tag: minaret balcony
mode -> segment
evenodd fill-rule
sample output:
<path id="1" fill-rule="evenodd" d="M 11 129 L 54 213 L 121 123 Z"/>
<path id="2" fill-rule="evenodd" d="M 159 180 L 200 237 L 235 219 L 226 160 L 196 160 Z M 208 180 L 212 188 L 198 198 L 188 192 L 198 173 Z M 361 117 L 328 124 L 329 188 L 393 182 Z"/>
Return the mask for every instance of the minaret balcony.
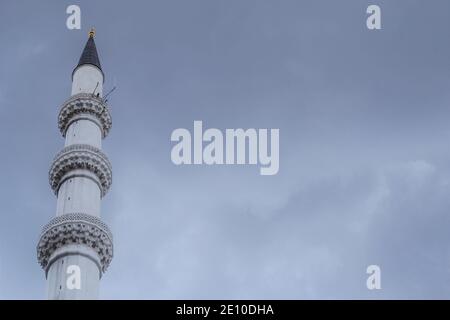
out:
<path id="1" fill-rule="evenodd" d="M 105 138 L 108 134 L 112 126 L 112 118 L 106 103 L 102 98 L 96 95 L 88 93 L 79 93 L 74 95 L 64 103 L 61 107 L 58 118 L 58 126 L 63 137 L 65 137 L 67 130 L 72 123 L 78 120 L 88 120 L 92 121 L 97 125 L 98 125 L 102 133 L 102 137 Z"/>
<path id="2" fill-rule="evenodd" d="M 44 270 L 48 270 L 51 264 L 52 256 L 58 249 L 75 245 L 82 245 L 92 249 L 98 256 L 99 268 L 102 272 L 106 271 L 113 257 L 113 236 L 107 225 L 98 218 L 88 214 L 82 213 L 70 213 L 52 219 L 48 224 L 43 227 L 37 247 L 37 251 L 38 261 Z"/>
<path id="3" fill-rule="evenodd" d="M 99 186 L 102 197 L 108 192 L 112 182 L 112 167 L 106 155 L 99 149 L 89 145 L 81 144 L 67 146 L 57 154 L 49 171 L 49 182 L 51 187 L 57 195 L 60 186 L 68 179 L 79 174 L 79 170 L 85 170 L 89 172 L 84 176 L 87 178 L 92 178 L 91 172 L 94 174 L 95 181 Z"/>

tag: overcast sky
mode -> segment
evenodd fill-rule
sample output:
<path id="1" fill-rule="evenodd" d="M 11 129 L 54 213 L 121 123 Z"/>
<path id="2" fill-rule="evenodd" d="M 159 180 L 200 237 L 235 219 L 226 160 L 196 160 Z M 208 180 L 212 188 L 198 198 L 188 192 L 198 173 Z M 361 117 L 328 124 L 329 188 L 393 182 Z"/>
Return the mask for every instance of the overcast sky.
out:
<path id="1" fill-rule="evenodd" d="M 114 233 L 115 257 L 101 281 L 101 299 L 146 299 L 371 298 L 450 298 L 450 2 L 446 0 L 370 0 L 285 0 L 75 1 L 0 1 L 0 200 L 2 221 L 0 225 L 0 298 L 45 299 L 45 276 L 37 262 L 35 250 L 41 227 L 55 215 L 56 199 L 48 184 L 48 169 L 54 156 L 64 145 L 56 120 L 60 104 L 70 96 L 72 70 L 76 66 L 91 26 L 97 27 L 96 42 L 106 79 L 105 90 L 118 86 L 110 100 L 114 128 L 104 142 L 104 150 L 113 164 L 114 184 L 102 203 L 102 217 Z M 170 160 L 172 130 L 179 128 L 193 129 L 193 120 L 203 120 L 205 128 L 280 128 L 280 172 L 274 176 L 261 176 L 257 166 L 175 166 Z M 366 7 L 376 3 L 382 8 L 382 31 L 369 31 L 366 27 Z M 381 266 L 382 290 L 369 291 L 366 287 L 366 266 L 374 264 Z M 82 30 L 66 29 L 66 6 L 78 3 L 82 12 Z"/>

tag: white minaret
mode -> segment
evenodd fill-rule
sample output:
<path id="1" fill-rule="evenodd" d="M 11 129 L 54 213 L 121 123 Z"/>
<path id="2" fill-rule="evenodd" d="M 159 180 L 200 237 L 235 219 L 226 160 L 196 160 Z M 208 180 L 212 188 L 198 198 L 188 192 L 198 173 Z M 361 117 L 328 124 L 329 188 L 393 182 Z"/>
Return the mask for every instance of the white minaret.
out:
<path id="1" fill-rule="evenodd" d="M 100 200 L 108 191 L 112 182 L 112 170 L 109 160 L 101 150 L 102 139 L 106 137 L 112 125 L 111 116 L 102 95 L 104 78 L 94 40 L 95 33 L 92 29 L 78 64 L 72 74 L 72 95 L 61 107 L 58 118 L 59 128 L 65 140 L 65 146 L 55 157 L 49 172 L 50 185 L 57 196 L 56 216 L 43 228 L 37 248 L 38 259 L 46 274 L 48 299 L 97 299 L 100 279 L 110 263 L 113 255 L 113 244 L 112 235 L 107 226 L 100 219 Z"/>

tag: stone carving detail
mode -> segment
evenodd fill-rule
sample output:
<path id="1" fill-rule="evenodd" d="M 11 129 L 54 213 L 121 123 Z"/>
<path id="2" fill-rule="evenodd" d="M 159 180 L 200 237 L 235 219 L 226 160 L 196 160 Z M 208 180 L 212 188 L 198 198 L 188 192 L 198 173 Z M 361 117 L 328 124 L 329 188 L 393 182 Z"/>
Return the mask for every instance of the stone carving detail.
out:
<path id="1" fill-rule="evenodd" d="M 91 248 L 98 254 L 103 272 L 105 272 L 113 257 L 113 238 L 108 226 L 98 218 L 84 213 L 71 213 L 56 217 L 43 227 L 37 249 L 38 260 L 41 266 L 45 269 L 52 254 L 59 248 L 63 247 L 64 245 L 77 244 L 85 245 Z"/>
<path id="2" fill-rule="evenodd" d="M 104 139 L 107 136 L 112 126 L 112 119 L 106 104 L 103 99 L 94 95 L 86 93 L 80 93 L 73 96 L 62 105 L 58 118 L 58 126 L 64 138 L 69 125 L 73 122 L 74 117 L 78 115 L 87 114 L 95 116 L 98 121 L 99 126 L 102 128 L 102 135 Z"/>
<path id="3" fill-rule="evenodd" d="M 55 156 L 54 160 L 49 172 L 49 182 L 56 195 L 57 194 L 63 178 L 65 174 L 74 169 L 87 169 L 94 173 L 98 177 L 100 185 L 102 197 L 107 193 L 112 183 L 112 167 L 106 155 L 99 149 L 89 145 L 81 144 L 67 146 Z"/>

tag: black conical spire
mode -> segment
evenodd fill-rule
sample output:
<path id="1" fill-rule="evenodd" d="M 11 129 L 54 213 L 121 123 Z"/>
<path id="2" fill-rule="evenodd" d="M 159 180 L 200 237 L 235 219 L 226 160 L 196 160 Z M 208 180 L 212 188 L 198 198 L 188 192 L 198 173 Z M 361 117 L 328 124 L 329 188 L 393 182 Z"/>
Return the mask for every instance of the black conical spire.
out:
<path id="1" fill-rule="evenodd" d="M 79 67 L 83 65 L 93 65 L 99 68 L 102 73 L 103 73 L 98 55 L 96 47 L 94 40 L 95 32 L 93 28 L 89 33 L 89 37 L 82 54 L 80 58 L 79 62 L 75 70 Z"/>

